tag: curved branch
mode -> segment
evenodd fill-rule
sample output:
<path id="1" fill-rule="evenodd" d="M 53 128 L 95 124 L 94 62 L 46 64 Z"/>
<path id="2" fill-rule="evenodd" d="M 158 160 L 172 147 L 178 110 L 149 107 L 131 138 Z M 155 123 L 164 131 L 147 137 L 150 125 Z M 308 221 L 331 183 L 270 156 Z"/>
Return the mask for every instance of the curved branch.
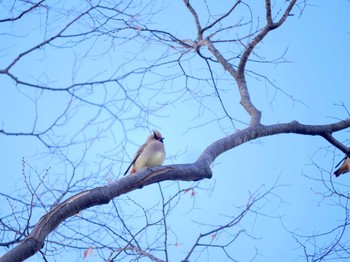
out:
<path id="1" fill-rule="evenodd" d="M 17 20 L 21 18 L 26 14 L 38 7 L 46 0 L 42 0 L 37 3 L 32 5 L 32 6 L 25 10 L 15 17 L 3 19 L 0 19 L 0 23 L 5 22 L 12 22 Z"/>
<path id="2" fill-rule="evenodd" d="M 286 134 L 291 133 L 304 135 L 319 136 L 323 137 L 333 145 L 342 151 L 346 154 L 350 154 L 350 149 L 338 142 L 334 138 L 330 138 L 332 133 L 345 129 L 350 127 L 350 117 L 348 119 L 331 124 L 325 125 L 307 125 L 301 124 L 297 121 L 293 121 L 289 123 L 285 123 L 266 126 L 263 125 L 251 126 L 219 140 L 213 143 L 205 149 L 201 156 L 200 156 L 196 162 L 201 165 L 206 165 L 210 166 L 215 159 L 221 154 L 246 142 L 259 138 L 279 134 Z"/>
<path id="3" fill-rule="evenodd" d="M 204 39 L 203 34 L 204 31 L 210 28 L 223 19 L 231 14 L 241 1 L 236 1 L 229 11 L 211 24 L 204 28 L 201 27 L 198 15 L 196 11 L 191 5 L 189 0 L 183 0 L 187 8 L 188 8 L 194 19 L 197 30 L 197 42 L 193 42 L 192 46 L 197 52 L 201 56 L 199 49 L 202 46 L 207 46 L 209 50 L 216 58 L 219 63 L 233 76 L 237 83 L 241 99 L 241 104 L 251 117 L 250 125 L 252 126 L 261 124 L 261 111 L 259 111 L 251 101 L 249 92 L 245 78 L 245 66 L 253 50 L 267 35 L 271 31 L 282 25 L 285 21 L 296 2 L 296 0 L 292 0 L 286 9 L 281 19 L 276 23 L 273 22 L 271 11 L 271 4 L 270 0 L 265 0 L 266 18 L 266 25 L 246 46 L 239 63 L 237 69 L 234 69 L 227 59 L 223 57 L 221 53 L 213 44 L 209 36 Z"/>
<path id="4" fill-rule="evenodd" d="M 210 169 L 206 167 L 197 167 L 197 165 L 186 164 L 188 165 L 179 165 L 151 168 L 138 172 L 133 175 L 124 177 L 112 183 L 102 187 L 98 187 L 90 190 L 84 191 L 69 198 L 59 205 L 55 207 L 49 212 L 41 218 L 29 235 L 25 240 L 2 256 L 0 262 L 23 261 L 36 253 L 44 246 L 45 238 L 66 219 L 73 216 L 81 211 L 90 207 L 109 203 L 111 199 L 145 186 L 167 180 L 188 181 L 200 180 L 206 178 L 210 178 L 212 174 Z"/>
<path id="5" fill-rule="evenodd" d="M 114 198 L 145 186 L 156 183 L 169 180 L 182 181 L 196 181 L 212 177 L 212 173 L 210 166 L 215 159 L 221 154 L 246 142 L 262 137 L 279 134 L 286 134 L 290 133 L 316 136 L 316 135 L 324 137 L 329 141 L 333 141 L 329 138 L 333 133 L 350 127 L 350 117 L 348 119 L 328 125 L 305 125 L 295 121 L 288 123 L 279 124 L 266 126 L 262 125 L 252 126 L 221 139 L 213 143 L 205 149 L 196 162 L 192 164 L 183 164 L 150 168 L 122 178 L 108 185 L 85 191 L 73 196 L 54 208 L 48 213 L 42 217 L 29 235 L 24 241 L 0 258 L 0 262 L 21 261 L 33 255 L 41 249 L 44 245 L 45 238 L 65 220 L 83 210 L 93 206 L 107 204 Z M 337 143 L 332 143 L 341 150 L 345 149 L 341 147 L 338 147 Z M 348 149 L 345 153 L 350 153 Z"/>
<path id="6" fill-rule="evenodd" d="M 265 26 L 260 32 L 259 34 L 255 36 L 249 44 L 248 44 L 243 53 L 239 64 L 237 70 L 237 72 L 240 77 L 245 75 L 244 74 L 245 67 L 249 57 L 253 50 L 257 45 L 259 43 L 264 39 L 269 32 L 277 28 L 282 25 L 285 21 L 296 2 L 296 0 L 292 0 L 289 5 L 286 9 L 282 17 L 277 23 L 273 23 L 273 21 L 271 15 L 271 5 L 270 0 L 266 0 L 266 16 L 267 22 Z"/>
<path id="7" fill-rule="evenodd" d="M 271 5 L 270 0 L 266 0 L 266 23 L 265 27 L 261 30 L 259 34 L 254 37 L 251 42 L 249 42 L 244 51 L 241 58 L 238 66 L 237 71 L 236 81 L 237 81 L 241 98 L 241 104 L 251 116 L 251 120 L 250 125 L 256 125 L 260 124 L 261 118 L 261 113 L 254 105 L 251 101 L 245 78 L 245 70 L 246 64 L 253 50 L 267 35 L 271 31 L 281 26 L 288 16 L 296 2 L 296 0 L 292 0 L 289 5 L 286 9 L 281 19 L 276 23 L 273 22 L 271 14 Z"/>
<path id="8" fill-rule="evenodd" d="M 237 82 L 240 95 L 241 99 L 240 103 L 249 114 L 251 117 L 250 125 L 252 126 L 259 125 L 261 120 L 261 112 L 254 105 L 251 100 L 245 77 L 245 69 L 247 61 L 254 49 L 267 35 L 271 31 L 277 28 L 282 25 L 285 21 L 296 2 L 296 0 L 291 1 L 289 5 L 286 9 L 281 19 L 276 23 L 273 22 L 271 12 L 271 4 L 269 0 L 266 0 L 266 24 L 264 28 L 249 42 L 244 51 L 242 55 L 239 63 L 237 69 L 234 69 L 227 59 L 223 57 L 220 51 L 216 49 L 213 43 L 209 37 L 203 42 L 208 48 L 209 51 L 215 56 L 217 60 L 231 75 Z"/>
<path id="9" fill-rule="evenodd" d="M 94 7 L 90 7 L 89 9 L 84 12 L 83 12 L 76 17 L 71 21 L 64 26 L 58 33 L 50 37 L 46 40 L 21 53 L 4 69 L 0 71 L 0 73 L 4 74 L 8 74 L 10 70 L 20 59 L 33 51 L 38 49 L 48 44 L 54 40 L 58 38 L 70 27 L 78 20 L 90 12 L 94 9 Z M 15 80 L 17 79 L 11 76 L 9 76 L 15 79 Z"/>
<path id="10" fill-rule="evenodd" d="M 196 27 L 197 29 L 198 35 L 202 34 L 203 32 L 200 24 L 198 15 L 197 13 L 190 3 L 190 1 L 188 0 L 183 0 L 186 6 L 189 10 L 194 18 Z"/>
<path id="11" fill-rule="evenodd" d="M 211 28 L 221 21 L 222 20 L 231 14 L 236 7 L 241 3 L 241 0 L 237 0 L 229 10 L 229 11 L 224 14 L 213 22 L 207 26 L 202 29 L 202 33 L 203 32 Z"/>

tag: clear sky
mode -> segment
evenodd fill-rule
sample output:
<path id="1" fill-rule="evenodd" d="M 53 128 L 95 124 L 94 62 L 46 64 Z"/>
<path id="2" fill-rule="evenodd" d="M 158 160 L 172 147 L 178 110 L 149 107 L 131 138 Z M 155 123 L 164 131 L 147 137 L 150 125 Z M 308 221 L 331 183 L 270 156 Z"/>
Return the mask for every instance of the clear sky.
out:
<path id="1" fill-rule="evenodd" d="M 130 35 L 125 31 L 119 31 L 115 39 L 104 36 L 89 39 L 80 45 L 60 39 L 24 57 L 11 69 L 12 74 L 34 84 L 59 88 L 85 82 L 117 78 L 109 83 L 75 88 L 75 94 L 86 100 L 71 100 L 68 93 L 56 91 L 43 91 L 14 83 L 7 75 L 0 74 L 0 128 L 8 132 L 43 132 L 57 119 L 53 130 L 42 136 L 46 143 L 61 145 L 72 142 L 69 147 L 48 148 L 34 136 L 7 136 L 0 134 L 0 161 L 2 168 L 0 192 L 19 198 L 28 196 L 24 176 L 35 188 L 41 179 L 58 190 L 64 189 L 71 178 L 78 185 L 74 189 L 91 188 L 121 177 L 137 147 L 144 142 L 151 129 L 156 128 L 162 132 L 167 153 L 165 164 L 189 163 L 194 161 L 209 144 L 239 129 L 245 128 L 250 119 L 240 106 L 236 86 L 228 74 L 218 67 L 214 67 L 223 102 L 230 115 L 237 120 L 232 122 L 225 116 L 212 87 L 205 64 L 194 55 L 186 55 L 182 64 L 185 70 L 203 81 L 192 78 L 184 80 L 174 62 L 138 75 L 137 70 L 145 66 L 178 59 L 174 51 L 153 41 L 144 44 L 142 40 L 126 41 Z M 322 233 L 332 229 L 344 219 L 344 209 L 337 208 L 338 198 L 323 198 L 326 187 L 319 179 L 334 180 L 335 186 L 344 192 L 349 191 L 350 174 L 335 179 L 331 177 L 335 165 L 344 155 L 319 137 L 288 135 L 280 135 L 249 142 L 221 155 L 212 167 L 213 178 L 199 183 L 195 196 L 184 194 L 169 218 L 170 234 L 170 261 L 180 261 L 200 234 L 210 230 L 212 225 L 223 225 L 239 214 L 240 209 L 246 205 L 251 194 L 261 195 L 276 184 L 272 194 L 261 200 L 233 231 L 217 236 L 221 242 L 240 229 L 247 231 L 229 249 L 234 258 L 240 261 L 274 261 L 304 261 L 303 252 L 289 231 L 302 235 Z M 257 48 L 257 58 L 269 61 L 286 61 L 282 63 L 260 63 L 252 61 L 248 63 L 249 75 L 247 79 L 253 102 L 262 112 L 262 124 L 273 124 L 295 120 L 307 124 L 324 124 L 349 117 L 348 112 L 340 104 L 344 103 L 349 109 L 350 53 L 349 1 L 310 1 L 301 14 L 297 8 L 283 26 L 270 34 Z M 49 25 L 45 21 L 45 13 L 33 13 L 16 22 L 0 23 L 0 70 L 5 69 L 18 54 L 31 48 L 60 30 L 63 16 L 68 22 L 76 13 L 61 15 L 58 7 L 71 4 L 76 11 L 85 6 L 57 1 L 53 10 L 48 13 Z M 145 10 L 157 10 L 161 5 L 162 11 L 155 14 L 148 26 L 170 31 L 180 39 L 195 39 L 193 19 L 180 0 L 170 3 L 149 5 Z M 160 193 L 157 184 L 124 195 L 121 201 L 133 200 L 149 208 L 159 205 Z M 165 182 L 162 189 L 166 198 L 177 191 L 198 184 Z M 209 249 L 197 261 L 214 261 L 225 261 L 222 249 Z M 0 217 L 4 217 L 12 208 L 5 196 L 0 196 Z M 55 261 L 82 261 L 74 252 L 67 258 L 61 252 Z M 0 19 L 9 16 L 7 3 L 0 3 Z M 349 131 L 343 131 L 335 136 L 341 141 L 348 140 Z M 318 240 L 321 245 L 333 241 L 334 234 Z M 124 214 L 132 214 L 132 204 L 122 207 Z M 49 206 L 55 201 L 46 194 L 43 198 Z M 263 1 L 254 4 L 253 11 L 263 8 Z M 224 4 L 218 2 L 213 13 L 225 8 Z M 88 261 L 101 261 L 94 252 Z M 78 25 L 64 34 L 82 30 Z M 238 20 L 247 13 L 242 9 L 243 14 L 233 17 Z M 35 256 L 28 261 L 40 261 L 40 256 Z M 273 86 L 264 78 L 258 76 L 266 76 L 278 89 Z M 95 105 L 103 103 L 107 104 L 105 109 Z M 69 105 L 64 117 L 59 117 Z M 35 216 L 44 214 L 42 208 Z M 135 69 L 133 74 L 121 76 Z M 222 51 L 229 56 L 231 50 Z M 184 92 L 186 86 L 192 92 Z M 253 26 L 259 25 L 255 19 Z"/>

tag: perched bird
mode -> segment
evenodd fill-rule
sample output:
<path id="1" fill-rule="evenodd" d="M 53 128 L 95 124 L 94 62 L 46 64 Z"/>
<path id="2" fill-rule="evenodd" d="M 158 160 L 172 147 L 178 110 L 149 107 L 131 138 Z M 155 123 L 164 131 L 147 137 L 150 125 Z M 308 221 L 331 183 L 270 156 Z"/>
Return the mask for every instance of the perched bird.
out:
<path id="1" fill-rule="evenodd" d="M 346 157 L 342 160 L 343 162 L 340 168 L 335 171 L 334 174 L 337 177 L 342 174 L 346 173 L 350 171 L 350 158 L 348 157 Z M 341 162 L 340 163 L 335 167 L 339 166 L 339 165 Z M 343 161 L 344 160 L 346 161 Z"/>
<path id="2" fill-rule="evenodd" d="M 124 174 L 125 176 L 132 165 L 132 167 L 130 174 L 132 174 L 144 167 L 158 166 L 163 164 L 165 156 L 165 151 L 163 141 L 164 139 L 161 134 L 158 130 L 153 130 L 153 134 L 149 135 L 149 136 L 144 144 L 140 146 L 135 155 L 131 163 Z"/>

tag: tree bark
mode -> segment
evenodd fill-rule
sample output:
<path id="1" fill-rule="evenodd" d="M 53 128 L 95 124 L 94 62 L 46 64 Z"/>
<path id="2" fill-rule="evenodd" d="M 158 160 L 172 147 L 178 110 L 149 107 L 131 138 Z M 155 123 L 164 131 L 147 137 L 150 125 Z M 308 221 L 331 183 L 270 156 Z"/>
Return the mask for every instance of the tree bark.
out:
<path id="1" fill-rule="evenodd" d="M 258 125 L 252 126 L 216 141 L 207 147 L 200 156 L 197 161 L 191 164 L 183 164 L 155 167 L 142 170 L 132 175 L 127 176 L 117 180 L 105 186 L 96 188 L 82 192 L 71 197 L 55 207 L 41 218 L 27 238 L 0 258 L 0 262 L 5 262 L 22 261 L 37 253 L 44 246 L 45 238 L 66 219 L 89 207 L 106 204 L 114 198 L 145 186 L 164 181 L 172 180 L 181 181 L 196 181 L 212 177 L 211 164 L 219 155 L 244 143 L 255 139 L 278 134 L 286 134 L 290 133 L 323 137 L 329 142 L 340 149 L 346 154 L 350 155 L 350 150 L 333 138 L 332 133 L 350 127 L 350 118 L 345 120 L 331 124 L 325 125 L 303 125 L 296 121 L 280 124 L 266 126 L 262 125 Z"/>

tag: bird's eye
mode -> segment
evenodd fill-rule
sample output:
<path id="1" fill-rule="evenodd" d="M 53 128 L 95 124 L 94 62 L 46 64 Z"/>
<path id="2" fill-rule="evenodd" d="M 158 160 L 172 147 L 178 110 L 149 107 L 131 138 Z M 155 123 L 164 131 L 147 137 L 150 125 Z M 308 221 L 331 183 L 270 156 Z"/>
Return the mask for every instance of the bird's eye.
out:
<path id="1" fill-rule="evenodd" d="M 153 132 L 154 136 L 155 139 L 158 140 L 158 138 L 155 132 Z"/>

